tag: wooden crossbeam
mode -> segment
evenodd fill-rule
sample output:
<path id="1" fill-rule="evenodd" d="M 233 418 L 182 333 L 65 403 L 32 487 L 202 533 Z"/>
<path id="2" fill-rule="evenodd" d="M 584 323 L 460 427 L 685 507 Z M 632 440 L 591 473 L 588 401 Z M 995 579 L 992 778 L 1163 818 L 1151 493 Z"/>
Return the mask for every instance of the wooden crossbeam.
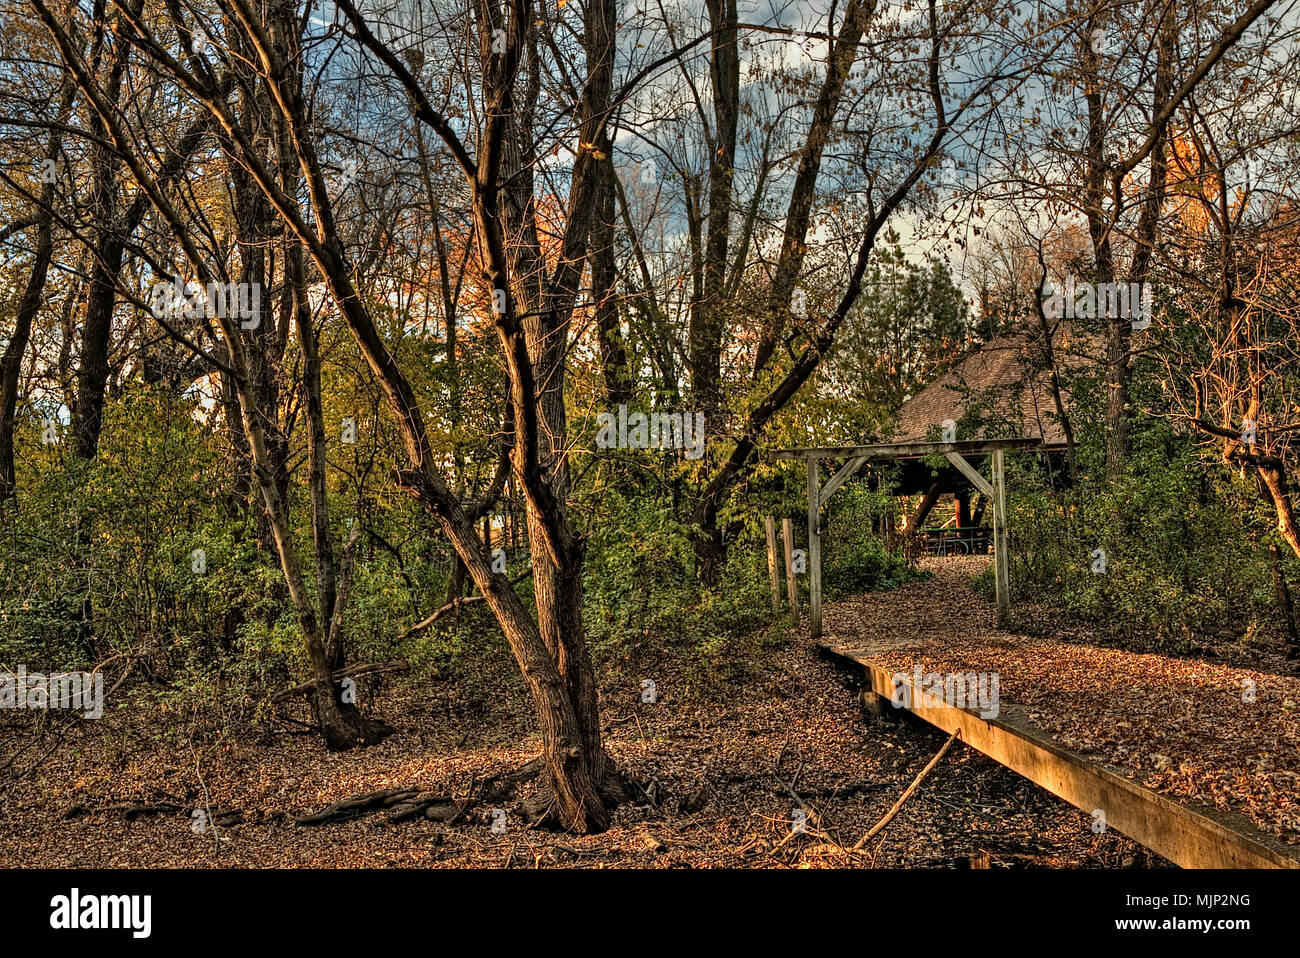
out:
<path id="1" fill-rule="evenodd" d="M 821 490 L 819 506 L 824 507 L 831 496 L 848 479 L 870 458 L 864 456 L 850 459 L 848 463 L 835 473 Z"/>
<path id="2" fill-rule="evenodd" d="M 1005 625 L 1009 615 L 1009 585 L 1003 455 L 1005 451 L 1032 449 L 1042 446 L 1042 439 L 1020 438 L 1016 439 L 977 440 L 948 443 L 906 443 L 843 447 L 804 447 L 773 451 L 773 458 L 806 460 L 808 473 L 807 497 L 808 563 L 810 594 L 810 631 L 813 638 L 821 636 L 821 565 L 820 512 L 834 493 L 870 458 L 909 458 L 939 453 L 944 455 L 972 484 L 994 504 L 994 532 L 997 602 L 997 625 Z M 825 458 L 847 458 L 848 462 L 837 471 L 823 487 L 820 483 L 819 462 Z M 993 482 L 988 482 L 964 457 L 988 453 L 992 458 Z"/>
<path id="3" fill-rule="evenodd" d="M 944 455 L 979 491 L 992 499 L 994 495 L 993 487 L 963 456 L 954 452 L 949 452 Z"/>
<path id="4" fill-rule="evenodd" d="M 1035 449 L 1042 445 L 1042 440 L 1034 438 L 959 441 L 951 443 L 934 443 L 924 442 L 828 447 L 799 447 L 771 451 L 770 455 L 775 459 L 870 458 L 905 458 L 953 452 L 963 455 L 974 455 L 1001 450 L 1008 451 Z"/>

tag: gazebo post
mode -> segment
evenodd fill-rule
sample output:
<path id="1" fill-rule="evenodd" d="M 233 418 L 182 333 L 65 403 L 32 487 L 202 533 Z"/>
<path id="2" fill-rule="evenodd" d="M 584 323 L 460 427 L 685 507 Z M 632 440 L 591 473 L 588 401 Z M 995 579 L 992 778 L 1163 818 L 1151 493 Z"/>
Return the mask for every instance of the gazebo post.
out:
<path id="1" fill-rule="evenodd" d="M 810 622 L 811 638 L 816 639 L 821 636 L 821 553 L 819 528 L 820 506 L 819 473 L 818 458 L 814 456 L 808 459 L 808 553 L 810 580 Z"/>
<path id="2" fill-rule="evenodd" d="M 1008 533 L 1005 488 L 1005 477 L 1004 454 L 1000 448 L 991 452 L 994 519 L 995 579 L 997 610 L 997 627 L 1003 627 L 1009 619 Z"/>

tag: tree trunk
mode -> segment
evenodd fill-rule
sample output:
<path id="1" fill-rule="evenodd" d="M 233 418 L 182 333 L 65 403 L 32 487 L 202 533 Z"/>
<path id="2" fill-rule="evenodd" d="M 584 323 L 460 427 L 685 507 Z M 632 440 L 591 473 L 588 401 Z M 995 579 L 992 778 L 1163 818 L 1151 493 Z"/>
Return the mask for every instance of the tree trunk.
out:
<path id="1" fill-rule="evenodd" d="M 616 287 L 617 275 L 615 256 L 616 227 L 615 222 L 615 172 L 612 163 L 601 164 L 596 215 L 592 233 L 590 256 L 591 285 L 604 379 L 606 401 L 612 409 L 630 402 L 632 397 L 632 382 L 626 351 L 623 345 Z M 604 136 L 599 147 L 607 157 L 612 157 L 612 147 L 608 136 Z"/>
<path id="2" fill-rule="evenodd" d="M 1298 527 L 1289 495 L 1286 490 L 1286 480 L 1279 468 L 1258 463 L 1255 469 L 1274 507 L 1277 520 L 1277 529 L 1279 534 L 1297 556 L 1300 557 L 1300 527 Z"/>
<path id="3" fill-rule="evenodd" d="M 1288 641 L 1288 658 L 1300 657 L 1300 635 L 1297 631 L 1297 627 L 1292 599 L 1283 568 L 1280 549 L 1275 542 L 1269 545 L 1277 604 L 1287 631 Z"/>
<path id="4" fill-rule="evenodd" d="M 915 540 L 918 531 L 929 515 L 941 494 L 939 482 L 934 482 L 923 495 L 916 508 L 908 519 L 905 535 L 906 540 Z"/>
<path id="5" fill-rule="evenodd" d="M 15 319 L 15 327 L 0 361 L 0 506 L 15 494 L 16 478 L 13 439 L 13 433 L 22 363 L 35 317 L 39 311 L 53 253 L 53 206 L 56 184 L 53 180 L 42 185 L 35 229 L 36 238 L 31 269 Z M 57 115 L 61 122 L 66 120 L 75 95 L 76 86 L 68 83 L 62 95 Z M 47 143 L 45 159 L 53 164 L 59 158 L 61 139 L 58 133 L 51 133 Z"/>
<path id="6" fill-rule="evenodd" d="M 822 85 L 805 141 L 787 210 L 782 247 L 768 299 L 768 318 L 760 333 L 753 372 L 756 378 L 767 364 L 788 321 L 806 251 L 806 242 L 822 158 L 843 94 L 844 85 L 857 56 L 860 38 L 876 5 L 850 0 Z M 710 173 L 709 233 L 704 255 L 701 331 L 697 338 L 695 312 L 692 316 L 691 341 L 695 391 L 706 411 L 706 428 L 716 431 L 708 403 L 717 401 L 716 379 L 720 365 L 722 287 L 725 271 L 714 258 L 726 264 L 728 219 L 715 216 L 715 186 L 730 211 L 731 166 L 734 161 L 736 126 L 736 100 L 727 98 L 735 93 L 732 86 L 736 40 L 734 28 L 716 39 L 713 60 L 716 123 L 720 141 Z M 710 490 L 695 517 L 701 530 L 694 540 L 696 557 L 704 584 L 714 585 L 725 561 L 725 539 L 717 527 L 718 504 Z M 729 24 L 735 26 L 735 0 L 708 0 L 711 25 L 721 24 L 724 15 L 730 15 Z M 697 348 L 697 340 L 712 349 L 715 324 L 718 330 L 717 354 Z M 719 163 L 726 163 L 726 177 L 717 174 Z M 720 238 L 713 237 L 715 228 L 723 232 Z"/>
<path id="7" fill-rule="evenodd" d="M 125 245 L 124 223 L 119 222 L 118 196 L 118 170 L 121 163 L 108 146 L 93 145 L 90 154 L 92 176 L 91 199 L 96 227 L 91 273 L 81 339 L 81 354 L 71 423 L 73 453 L 83 461 L 96 458 L 109 370 L 109 348 L 113 310 L 116 302 L 115 286 L 121 269 Z M 102 92 L 109 103 L 116 106 L 120 100 L 130 44 L 114 42 Z M 89 128 L 100 138 L 107 140 L 105 122 L 96 109 L 88 112 Z M 97 62 L 104 49 L 103 40 L 107 24 L 96 21 L 92 60 Z M 130 16 L 139 16 L 144 0 L 131 0 L 127 6 Z M 124 18 L 120 16 L 110 28 L 115 35 Z"/>
<path id="8" fill-rule="evenodd" d="M 969 544 L 972 538 L 972 526 L 970 504 L 970 492 L 966 490 L 961 490 L 954 494 L 955 506 L 955 520 L 960 540 L 966 544 L 966 551 L 970 551 Z"/>
<path id="9" fill-rule="evenodd" d="M 701 288 L 691 304 L 689 335 L 693 395 L 699 409 L 704 413 L 706 433 L 718 434 L 721 409 L 721 363 L 723 332 L 725 324 L 725 283 L 728 255 L 739 110 L 739 53 L 736 0 L 705 0 L 714 39 L 709 64 L 713 98 L 713 141 L 709 143 L 708 209 L 701 264 Z"/>
<path id="10" fill-rule="evenodd" d="M 815 198 L 823 152 L 828 143 L 848 75 L 857 57 L 859 43 L 875 4 L 870 0 L 865 7 L 857 0 L 850 0 L 845 12 L 842 28 L 834 46 L 802 151 L 784 222 L 783 242 L 769 293 L 767 321 L 762 328 L 754 359 L 753 374 L 756 378 L 770 359 L 780 337 L 791 318 L 791 303 L 805 258 L 807 234 Z"/>

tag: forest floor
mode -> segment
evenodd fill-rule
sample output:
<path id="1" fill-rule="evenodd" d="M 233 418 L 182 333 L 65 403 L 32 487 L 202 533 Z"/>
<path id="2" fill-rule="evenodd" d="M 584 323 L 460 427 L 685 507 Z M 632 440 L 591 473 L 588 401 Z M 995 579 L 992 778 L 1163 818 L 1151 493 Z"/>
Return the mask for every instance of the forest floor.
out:
<path id="1" fill-rule="evenodd" d="M 973 556 L 930 562 L 933 579 L 904 586 L 887 596 L 866 596 L 827 607 L 822 626 L 828 640 L 863 650 L 875 664 L 911 675 L 918 664 L 925 673 L 998 673 L 1001 700 L 1024 708 L 1028 721 L 1060 744 L 1121 775 L 1178 800 L 1202 802 L 1247 816 L 1256 826 L 1290 844 L 1300 844 L 1300 667 L 1279 652 L 1235 643 L 1214 644 L 1195 656 L 1173 656 L 1097 645 L 1093 630 L 1058 622 L 1048 609 L 1022 609 L 1014 612 L 1035 634 L 994 629 L 988 603 L 970 588 L 973 575 L 988 565 L 989 558 Z"/>
<path id="2" fill-rule="evenodd" d="M 700 684 L 691 669 L 666 659 L 605 670 L 602 693 L 608 752 L 644 794 L 616 810 L 612 827 L 602 835 L 574 836 L 530 829 L 513 803 L 498 811 L 478 802 L 454 825 L 422 819 L 390 824 L 384 812 L 333 825 L 299 826 L 293 820 L 358 793 L 408 786 L 465 802 L 486 778 L 523 766 L 539 749 L 535 723 L 520 685 L 491 679 L 514 670 L 505 650 L 478 665 L 486 682 L 477 692 L 453 681 L 406 682 L 362 703 L 397 729 L 385 742 L 356 753 L 328 754 L 313 735 L 264 729 L 214 737 L 173 734 L 186 720 L 175 703 L 107 702 L 100 721 L 8 710 L 0 719 L 0 863 L 8 867 L 969 867 L 974 856 L 992 867 L 1164 867 L 1165 861 L 1111 830 L 1094 835 L 1091 818 L 958 742 L 953 745 L 887 827 L 856 855 L 847 851 L 884 815 L 945 743 L 943 734 L 907 715 L 867 718 L 854 691 L 859 675 L 819 650 L 802 629 L 776 635 L 725 683 Z M 936 587 L 968 590 L 968 567 L 953 580 L 939 579 L 827 606 L 827 621 L 873 615 L 893 629 L 936 601 Z M 242 823 L 198 830 L 200 819 L 237 810 Z M 988 602 L 959 592 L 968 616 L 992 617 Z M 655 681 L 656 702 L 641 702 L 642 678 Z M 792 828 L 801 810 L 808 822 L 803 832 Z"/>

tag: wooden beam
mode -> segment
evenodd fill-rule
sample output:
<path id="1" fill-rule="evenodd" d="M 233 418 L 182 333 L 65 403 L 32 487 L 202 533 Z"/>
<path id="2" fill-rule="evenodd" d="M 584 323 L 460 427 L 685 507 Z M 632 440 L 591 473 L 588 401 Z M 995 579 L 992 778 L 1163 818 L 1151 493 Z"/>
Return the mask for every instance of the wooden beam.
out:
<path id="1" fill-rule="evenodd" d="M 821 553 L 819 525 L 820 521 L 819 464 L 817 458 L 807 460 L 808 478 L 808 565 L 810 576 L 810 608 L 811 636 L 815 639 L 821 635 Z"/>
<path id="2" fill-rule="evenodd" d="M 997 450 L 992 455 L 993 490 L 991 495 L 994 512 L 995 583 L 997 605 L 997 615 L 996 624 L 1000 627 L 1004 626 L 1009 618 L 1009 602 L 1010 598 L 1008 558 L 1008 534 L 1005 489 L 1005 464 L 1002 450 Z"/>
<path id="3" fill-rule="evenodd" d="M 814 460 L 824 458 L 898 458 L 919 457 L 938 453 L 955 452 L 962 455 L 976 455 L 1001 450 L 1021 450 L 1034 449 L 1041 446 L 1041 440 L 1032 438 L 962 441 L 950 443 L 934 443 L 922 442 L 832 447 L 799 447 L 771 451 L 770 456 L 775 459 L 799 459 Z"/>
<path id="4" fill-rule="evenodd" d="M 1104 812 L 1106 826 L 1120 832 L 1184 868 L 1300 868 L 1300 849 L 1286 845 L 1261 831 L 1241 816 L 1209 808 L 1194 809 L 1147 789 L 1057 745 L 1050 737 L 1029 723 L 1022 708 L 1000 702 L 998 716 L 985 719 L 975 712 L 946 705 L 926 706 L 908 673 L 902 679 L 912 690 L 910 712 L 948 734 L 958 729 L 963 742 L 1087 813 Z M 893 673 L 868 660 L 862 650 L 826 643 L 823 648 L 863 665 L 871 692 L 884 699 L 885 710 L 895 689 Z"/>
<path id="5" fill-rule="evenodd" d="M 969 481 L 982 493 L 991 497 L 993 493 L 992 486 L 964 457 L 957 453 L 945 453 L 946 457 L 963 475 Z"/>
<path id="6" fill-rule="evenodd" d="M 782 521 L 782 531 L 784 546 L 784 559 L 788 596 L 791 614 L 791 624 L 797 628 L 799 621 L 797 585 L 793 565 L 793 527 L 791 519 L 785 517 Z"/>
<path id="7" fill-rule="evenodd" d="M 835 473 L 822 489 L 820 493 L 819 506 L 824 507 L 834 492 L 864 464 L 870 458 L 864 456 L 850 459 L 848 463 Z"/>

